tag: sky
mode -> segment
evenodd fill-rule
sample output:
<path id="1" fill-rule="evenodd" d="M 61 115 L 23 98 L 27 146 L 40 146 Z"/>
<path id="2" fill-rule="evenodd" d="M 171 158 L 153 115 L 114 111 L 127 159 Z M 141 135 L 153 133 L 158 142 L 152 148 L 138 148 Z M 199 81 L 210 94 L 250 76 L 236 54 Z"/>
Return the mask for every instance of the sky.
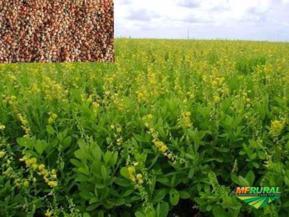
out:
<path id="1" fill-rule="evenodd" d="M 289 41 L 289 0 L 115 0 L 115 37 L 121 37 L 144 38 L 166 38 L 173 39 L 177 38 L 184 39 L 229 39 L 252 40 Z"/>

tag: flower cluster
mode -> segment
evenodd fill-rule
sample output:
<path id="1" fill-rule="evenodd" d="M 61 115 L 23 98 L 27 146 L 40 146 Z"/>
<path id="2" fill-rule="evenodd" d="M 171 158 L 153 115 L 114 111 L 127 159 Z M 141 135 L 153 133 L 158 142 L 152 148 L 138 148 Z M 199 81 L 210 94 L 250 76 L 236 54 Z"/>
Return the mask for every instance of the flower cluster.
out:
<path id="1" fill-rule="evenodd" d="M 4 96 L 4 97 L 3 101 L 12 106 L 13 107 L 16 105 L 17 101 L 17 97 L 13 95 L 9 96 Z"/>
<path id="2" fill-rule="evenodd" d="M 5 144 L 5 145 L 0 143 L 0 160 L 3 159 L 1 166 L 1 170 L 3 171 L 3 176 L 4 176 L 10 180 L 11 180 L 11 184 L 12 183 L 16 186 L 18 190 L 21 188 L 27 189 L 30 185 L 30 179 L 23 176 L 23 170 L 19 169 L 17 169 L 16 164 L 17 161 L 16 160 L 14 155 L 8 150 L 12 147 L 11 146 L 10 144 Z"/>
<path id="3" fill-rule="evenodd" d="M 273 120 L 271 123 L 270 130 L 269 132 L 272 137 L 275 137 L 279 136 L 284 128 L 286 122 L 283 120 Z"/>
<path id="4" fill-rule="evenodd" d="M 150 128 L 149 131 L 153 138 L 153 141 L 152 141 L 154 145 L 157 149 L 160 152 L 168 159 L 172 162 L 175 163 L 177 158 L 177 156 L 170 151 L 167 145 L 158 138 L 158 134 L 154 128 Z"/>
<path id="5" fill-rule="evenodd" d="M 136 91 L 137 99 L 139 103 L 143 102 L 147 102 L 147 101 L 149 97 L 149 92 L 144 88 L 146 87 L 141 87 L 140 89 Z"/>
<path id="6" fill-rule="evenodd" d="M 39 175 L 43 176 L 44 180 L 51 188 L 54 188 L 58 186 L 56 170 L 54 169 L 53 168 L 50 172 L 48 169 L 47 170 L 44 164 L 39 164 L 37 163 L 37 159 L 34 157 L 31 158 L 30 156 L 26 155 L 24 155 L 23 158 L 20 159 L 20 161 L 22 161 L 25 163 L 26 167 L 30 168 L 34 171 L 38 173 Z"/>
<path id="7" fill-rule="evenodd" d="M 26 136 L 29 136 L 31 134 L 31 130 L 29 126 L 29 122 L 27 118 L 23 115 L 20 113 L 17 114 L 18 119 L 21 123 L 21 127 L 24 131 Z"/>
<path id="8" fill-rule="evenodd" d="M 50 125 L 54 123 L 56 120 L 58 116 L 58 115 L 52 112 L 49 112 L 48 124 L 50 124 Z"/>
<path id="9" fill-rule="evenodd" d="M 204 92 L 205 95 L 209 95 L 205 97 L 212 98 L 212 103 L 219 103 L 223 97 L 227 95 L 229 91 L 229 89 L 226 84 L 224 76 L 219 73 L 216 69 L 213 69 L 212 75 L 211 73 L 210 75 L 206 74 L 202 75 L 202 78 L 205 84 L 211 90 L 209 91 Z"/>
<path id="10" fill-rule="evenodd" d="M 149 129 L 149 132 L 150 134 L 153 138 L 152 142 L 159 152 L 160 152 L 171 161 L 174 162 L 176 161 L 176 156 L 171 152 L 166 144 L 162 141 L 159 138 L 158 132 L 153 128 L 153 116 L 152 114 L 148 114 L 142 118 L 143 121 L 145 126 Z M 188 117 L 190 117 L 190 114 L 191 113 L 187 112 L 184 114 L 187 119 L 185 121 L 186 126 L 189 124 Z"/>
<path id="11" fill-rule="evenodd" d="M 136 173 L 136 168 L 133 166 L 128 166 L 127 168 L 129 179 L 135 183 L 141 185 L 144 183 L 143 176 L 141 173 Z"/>
<path id="12" fill-rule="evenodd" d="M 142 118 L 142 119 L 144 123 L 145 127 L 150 128 L 148 127 L 152 126 L 153 120 L 153 115 L 151 114 L 147 114 L 147 115 Z"/>
<path id="13" fill-rule="evenodd" d="M 45 99 L 50 100 L 48 101 L 59 100 L 65 100 L 66 97 L 68 92 L 67 91 L 63 86 L 62 84 L 47 76 L 46 76 L 42 79 L 44 80 L 42 84 L 41 85 L 42 90 L 44 93 Z"/>
<path id="14" fill-rule="evenodd" d="M 154 138 L 153 141 L 154 144 L 159 151 L 164 154 L 168 151 L 168 148 L 166 144 L 165 144 L 161 141 L 156 138 Z"/>
<path id="15" fill-rule="evenodd" d="M 2 131 L 6 128 L 5 125 L 4 125 L 0 123 L 0 131 Z"/>
<path id="16" fill-rule="evenodd" d="M 190 128 L 192 126 L 191 117 L 191 112 L 182 112 L 181 115 L 182 116 L 178 119 L 179 125 L 183 127 L 184 128 Z"/>
<path id="17" fill-rule="evenodd" d="M 6 154 L 6 152 L 1 150 L 0 153 L 0 159 L 3 158 Z"/>
<path id="18" fill-rule="evenodd" d="M 115 141 L 116 139 L 116 143 L 119 147 L 120 146 L 123 144 L 123 138 L 121 132 L 122 134 L 122 128 L 120 124 L 111 124 L 110 127 L 113 131 L 113 137 Z"/>

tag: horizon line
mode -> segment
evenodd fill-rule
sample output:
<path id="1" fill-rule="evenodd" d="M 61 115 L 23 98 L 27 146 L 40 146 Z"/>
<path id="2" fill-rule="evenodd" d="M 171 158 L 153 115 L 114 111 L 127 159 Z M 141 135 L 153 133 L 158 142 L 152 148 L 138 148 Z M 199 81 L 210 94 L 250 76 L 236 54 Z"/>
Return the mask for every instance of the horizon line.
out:
<path id="1" fill-rule="evenodd" d="M 174 40 L 193 41 L 228 41 L 253 42 L 257 42 L 282 43 L 289 43 L 289 39 L 287 40 L 273 40 L 269 39 L 265 40 L 251 39 L 245 39 L 227 38 L 178 38 L 152 37 L 142 37 L 124 36 L 115 36 L 115 39 L 124 39 L 143 40 Z"/>

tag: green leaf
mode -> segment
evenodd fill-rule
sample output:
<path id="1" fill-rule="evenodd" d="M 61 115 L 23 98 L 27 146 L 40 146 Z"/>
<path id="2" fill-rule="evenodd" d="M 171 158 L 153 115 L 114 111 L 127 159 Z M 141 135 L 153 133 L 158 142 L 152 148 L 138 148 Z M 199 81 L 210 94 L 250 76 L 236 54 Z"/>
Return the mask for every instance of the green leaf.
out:
<path id="1" fill-rule="evenodd" d="M 118 158 L 118 154 L 119 153 L 115 152 L 113 153 L 112 162 L 111 166 L 112 164 L 112 166 L 116 165 Z"/>
<path id="2" fill-rule="evenodd" d="M 89 174 L 89 169 L 87 165 L 81 165 L 83 166 L 78 168 L 78 172 L 79 172 L 88 176 L 90 173 Z"/>
<path id="3" fill-rule="evenodd" d="M 250 186 L 250 184 L 244 177 L 240 176 L 236 176 L 235 174 L 231 174 L 231 178 L 233 182 L 241 186 L 247 187 L 245 186 Z"/>
<path id="4" fill-rule="evenodd" d="M 31 149 L 33 142 L 31 142 L 32 140 L 32 138 L 27 138 L 23 137 L 21 138 L 17 138 L 17 142 L 20 146 L 24 147 L 29 148 Z"/>
<path id="5" fill-rule="evenodd" d="M 118 155 L 117 152 L 113 152 L 107 151 L 104 155 L 103 157 L 104 161 L 107 166 L 114 166 L 117 162 Z"/>
<path id="6" fill-rule="evenodd" d="M 231 174 L 231 180 L 236 184 L 240 185 L 239 182 L 238 176 L 235 174 Z"/>
<path id="7" fill-rule="evenodd" d="M 157 183 L 158 182 L 162 184 L 167 186 L 171 186 L 170 179 L 166 177 L 161 177 L 157 179 Z"/>
<path id="8" fill-rule="evenodd" d="M 254 184 L 255 176 L 255 175 L 251 169 L 246 175 L 245 179 L 248 181 L 250 187 L 251 186 Z"/>
<path id="9" fill-rule="evenodd" d="M 191 194 L 186 191 L 179 191 L 180 195 L 180 198 L 183 199 L 189 199 L 191 196 Z"/>
<path id="10" fill-rule="evenodd" d="M 62 142 L 62 146 L 63 144 L 64 150 L 66 148 L 71 144 L 72 138 L 71 136 L 67 136 L 67 138 L 66 136 Z"/>
<path id="11" fill-rule="evenodd" d="M 129 174 L 127 168 L 126 167 L 122 167 L 120 170 L 120 173 L 123 177 L 128 178 L 129 178 Z"/>
<path id="12" fill-rule="evenodd" d="M 111 159 L 112 161 L 113 153 L 109 151 L 108 151 L 104 154 L 103 158 L 106 165 L 110 165 Z"/>
<path id="13" fill-rule="evenodd" d="M 55 132 L 54 128 L 50 125 L 47 125 L 46 128 L 46 130 L 49 135 L 53 135 Z"/>
<path id="14" fill-rule="evenodd" d="M 101 158 L 103 154 L 101 149 L 100 148 L 97 144 L 90 144 L 89 146 L 89 150 L 93 158 L 93 160 L 100 161 L 101 161 Z"/>
<path id="15" fill-rule="evenodd" d="M 104 180 L 107 180 L 109 178 L 109 174 L 107 169 L 103 164 L 101 167 L 101 175 Z"/>
<path id="16" fill-rule="evenodd" d="M 169 204 L 166 202 L 160 202 L 162 203 L 158 203 L 157 208 L 157 217 L 167 217 L 169 212 Z"/>
<path id="17" fill-rule="evenodd" d="M 130 182 L 126 179 L 122 178 L 118 178 L 118 177 L 114 179 L 114 183 L 122 187 L 127 187 L 131 186 L 131 182 Z"/>
<path id="18" fill-rule="evenodd" d="M 164 188 L 163 189 L 157 190 L 153 198 L 153 200 L 155 203 L 158 202 L 162 201 L 168 192 L 168 190 Z"/>
<path id="19" fill-rule="evenodd" d="M 87 158 L 87 157 L 86 153 L 84 149 L 79 149 L 74 152 L 75 157 L 82 161 L 86 160 Z"/>
<path id="20" fill-rule="evenodd" d="M 83 213 L 83 217 L 90 217 L 89 213 Z"/>
<path id="21" fill-rule="evenodd" d="M 289 186 L 289 178 L 286 176 L 284 176 L 284 180 L 285 184 Z"/>
<path id="22" fill-rule="evenodd" d="M 213 216 L 216 217 L 230 217 L 226 211 L 224 209 L 219 206 L 215 206 L 212 211 L 213 211 Z"/>
<path id="23" fill-rule="evenodd" d="M 178 204 L 180 197 L 180 196 L 179 192 L 175 189 L 171 189 L 169 193 L 170 197 L 170 203 L 174 206 Z"/>
<path id="24" fill-rule="evenodd" d="M 239 182 L 241 186 L 250 186 L 250 184 L 244 177 L 240 176 L 238 176 Z"/>
<path id="25" fill-rule="evenodd" d="M 70 161 L 74 166 L 79 167 L 82 165 L 80 161 L 75 159 L 71 159 Z"/>
<path id="26" fill-rule="evenodd" d="M 136 217 L 146 217 L 146 215 L 139 211 L 138 210 L 135 214 Z"/>
<path id="27" fill-rule="evenodd" d="M 36 140 L 34 144 L 34 147 L 37 153 L 40 155 L 49 147 L 49 144 L 47 142 L 40 140 Z"/>

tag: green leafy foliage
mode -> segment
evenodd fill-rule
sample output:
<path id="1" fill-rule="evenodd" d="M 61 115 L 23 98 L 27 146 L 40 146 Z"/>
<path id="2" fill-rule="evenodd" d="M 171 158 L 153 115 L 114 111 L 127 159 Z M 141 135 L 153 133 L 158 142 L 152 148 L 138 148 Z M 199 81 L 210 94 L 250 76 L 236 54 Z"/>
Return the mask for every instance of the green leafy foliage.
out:
<path id="1" fill-rule="evenodd" d="M 289 46 L 285 43 L 252 42 L 136 40 L 116 39 L 116 64 L 78 63 L 50 64 L 24 64 L 0 65 L 0 217 L 20 216 L 108 217 L 164 217 L 172 215 L 176 207 L 182 210 L 183 201 L 190 201 L 201 216 L 218 217 L 271 217 L 275 216 L 288 217 L 289 200 L 289 97 Z M 232 193 L 236 186 L 279 186 L 282 192 L 281 198 L 264 208 L 256 209 L 245 204 Z"/>

